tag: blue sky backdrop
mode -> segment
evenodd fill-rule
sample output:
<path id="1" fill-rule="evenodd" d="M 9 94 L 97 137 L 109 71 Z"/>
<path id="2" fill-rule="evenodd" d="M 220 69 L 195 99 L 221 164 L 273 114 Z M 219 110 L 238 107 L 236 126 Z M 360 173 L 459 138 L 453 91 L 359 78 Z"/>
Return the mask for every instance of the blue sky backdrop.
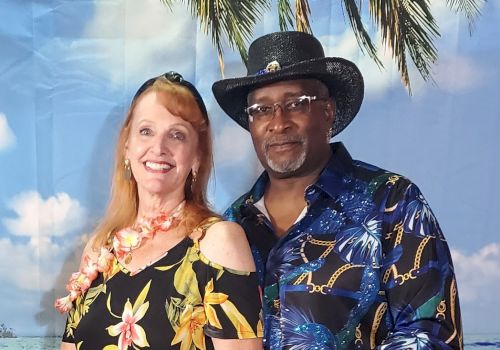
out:
<path id="1" fill-rule="evenodd" d="M 216 52 L 183 5 L 175 6 L 170 10 L 158 0 L 119 0 L 97 1 L 51 0 L 27 1 L 5 0 L 0 8 L 0 209 L 0 319 L 20 335 L 61 334 L 64 318 L 52 310 L 53 300 L 62 294 L 68 275 L 77 268 L 82 246 L 102 214 L 108 195 L 113 149 L 119 127 L 135 90 L 145 79 L 175 69 L 198 87 L 206 101 L 212 121 L 215 141 L 215 175 L 210 186 L 210 198 L 220 212 L 252 184 L 261 169 L 254 155 L 249 135 L 222 113 L 211 93 L 211 83 L 221 78 Z M 360 51 L 338 2 L 311 0 L 313 31 L 323 44 L 327 55 L 352 59 L 360 68 L 366 80 L 365 100 L 355 121 L 336 138 L 346 144 L 353 157 L 405 175 L 418 184 L 437 216 L 451 247 L 457 274 L 465 333 L 500 333 L 500 237 L 496 222 L 500 214 L 500 69 L 500 1 L 487 1 L 471 38 L 466 20 L 457 16 L 444 6 L 445 0 L 432 2 L 442 36 L 437 42 L 440 60 L 434 68 L 435 84 L 425 83 L 412 71 L 413 97 L 403 88 L 388 51 L 379 50 L 386 69 L 381 70 Z M 246 71 L 237 54 L 225 48 L 225 77 L 243 76 Z M 278 30 L 276 12 L 268 11 L 256 28 L 255 37 Z"/>

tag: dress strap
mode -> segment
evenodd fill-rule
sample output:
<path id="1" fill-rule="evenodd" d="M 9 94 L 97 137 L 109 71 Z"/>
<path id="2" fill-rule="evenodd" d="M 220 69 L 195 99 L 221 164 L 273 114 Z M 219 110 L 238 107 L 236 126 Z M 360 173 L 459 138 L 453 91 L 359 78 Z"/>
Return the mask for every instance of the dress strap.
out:
<path id="1" fill-rule="evenodd" d="M 201 232 L 201 235 L 195 239 L 194 238 L 195 245 L 198 245 L 198 242 L 202 240 L 205 236 L 207 230 L 214 224 L 223 220 L 219 217 L 214 216 L 210 217 L 209 217 L 201 222 L 199 225 L 197 225 L 193 231 L 196 232 L 196 231 Z"/>

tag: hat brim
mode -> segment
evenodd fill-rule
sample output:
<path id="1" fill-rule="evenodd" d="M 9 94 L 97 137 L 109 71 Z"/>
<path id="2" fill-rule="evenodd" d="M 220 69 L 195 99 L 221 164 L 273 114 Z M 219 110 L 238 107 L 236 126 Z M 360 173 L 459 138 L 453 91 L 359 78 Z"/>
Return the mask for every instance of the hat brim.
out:
<path id="1" fill-rule="evenodd" d="M 332 127 L 334 136 L 339 133 L 353 120 L 360 108 L 364 93 L 364 85 L 361 73 L 354 63 L 338 57 L 326 57 L 304 61 L 284 67 L 279 70 L 261 75 L 249 76 L 238 78 L 225 79 L 215 82 L 212 87 L 213 94 L 221 107 L 230 117 L 248 131 L 248 116 L 244 110 L 247 104 L 247 96 L 249 92 L 257 87 L 280 81 L 310 78 L 318 79 L 327 86 L 336 104 L 336 112 Z"/>

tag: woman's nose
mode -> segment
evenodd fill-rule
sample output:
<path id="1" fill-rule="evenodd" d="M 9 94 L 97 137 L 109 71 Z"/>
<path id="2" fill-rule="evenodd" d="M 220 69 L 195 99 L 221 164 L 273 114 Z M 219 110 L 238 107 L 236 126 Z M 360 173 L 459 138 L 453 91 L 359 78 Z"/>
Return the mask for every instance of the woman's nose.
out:
<path id="1" fill-rule="evenodd" d="M 153 141 L 152 147 L 155 153 L 155 154 L 160 155 L 169 154 L 170 152 L 169 146 L 168 143 L 168 139 L 167 135 L 157 135 L 153 138 L 152 143 Z"/>

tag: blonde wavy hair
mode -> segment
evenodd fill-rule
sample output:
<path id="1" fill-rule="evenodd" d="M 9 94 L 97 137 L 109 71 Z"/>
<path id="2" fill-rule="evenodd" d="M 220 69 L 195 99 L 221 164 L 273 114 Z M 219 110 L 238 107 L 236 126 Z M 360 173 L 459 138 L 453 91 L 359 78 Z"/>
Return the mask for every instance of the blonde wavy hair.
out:
<path id="1" fill-rule="evenodd" d="M 134 110 L 141 97 L 150 92 L 163 93 L 167 98 L 161 100 L 170 113 L 189 122 L 198 133 L 198 151 L 200 163 L 195 182 L 192 173 L 188 175 L 184 189 L 186 203 L 183 216 L 180 224 L 188 235 L 206 219 L 213 216 L 220 217 L 210 209 L 206 196 L 207 185 L 212 171 L 213 163 L 211 130 L 209 121 L 203 101 L 193 86 L 188 83 L 184 84 L 177 82 L 172 82 L 163 76 L 154 79 L 152 83 L 143 90 L 140 89 L 132 101 L 125 120 L 121 128 L 116 146 L 110 198 L 104 215 L 95 231 L 92 245 L 94 249 L 104 246 L 109 246 L 113 235 L 120 229 L 133 225 L 136 221 L 139 201 L 136 181 L 133 177 L 129 180 L 125 179 L 125 145 L 130 133 L 130 126 L 133 119 Z M 185 85 L 190 85 L 194 92 Z M 197 93 L 196 99 L 193 93 Z"/>

